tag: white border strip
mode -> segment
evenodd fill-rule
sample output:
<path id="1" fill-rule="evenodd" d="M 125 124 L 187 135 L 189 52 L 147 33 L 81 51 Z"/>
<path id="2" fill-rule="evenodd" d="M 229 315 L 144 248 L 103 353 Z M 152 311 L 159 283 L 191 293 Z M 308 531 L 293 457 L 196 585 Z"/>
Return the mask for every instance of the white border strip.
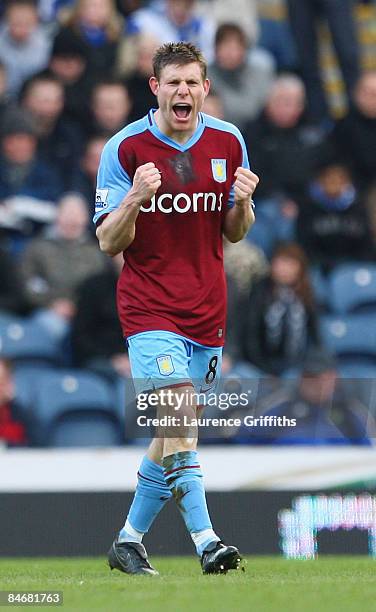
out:
<path id="1" fill-rule="evenodd" d="M 345 485 L 356 481 L 376 479 L 376 450 L 372 448 L 347 447 L 339 449 L 311 447 L 277 449 L 215 447 L 200 449 L 199 456 L 203 469 L 206 489 L 214 491 L 247 490 L 313 490 L 327 487 Z M 76 449 L 56 450 L 50 449 L 0 450 L 0 492 L 45 492 L 132 491 L 136 483 L 136 475 L 144 450 L 141 446 L 121 449 Z"/>

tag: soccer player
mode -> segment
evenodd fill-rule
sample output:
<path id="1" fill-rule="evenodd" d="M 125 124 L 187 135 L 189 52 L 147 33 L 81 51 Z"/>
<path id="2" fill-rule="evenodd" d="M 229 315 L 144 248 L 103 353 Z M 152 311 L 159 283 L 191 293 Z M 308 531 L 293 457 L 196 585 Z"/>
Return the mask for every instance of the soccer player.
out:
<path id="1" fill-rule="evenodd" d="M 136 391 L 170 390 L 177 402 L 183 398 L 178 415 L 190 419 L 196 415 L 192 381 L 198 381 L 199 391 L 206 392 L 213 388 L 218 378 L 225 332 L 226 298 L 222 245 L 223 234 L 232 242 L 241 241 L 254 221 L 252 197 L 259 178 L 250 170 L 244 141 L 237 127 L 199 112 L 209 89 L 205 62 L 199 50 L 192 43 L 168 43 L 155 52 L 150 86 L 160 107 L 119 132 L 104 147 L 98 174 L 95 221 L 101 250 L 112 256 L 124 251 L 124 267 L 119 279 L 117 295 L 119 316 L 128 345 L 130 362 Z M 153 439 L 140 467 L 135 496 L 124 525 L 109 552 L 109 566 L 130 574 L 157 574 L 149 562 L 141 540 L 169 498 L 174 497 L 199 555 L 204 573 L 218 573 L 238 568 L 241 557 L 237 547 L 225 545 L 213 529 L 207 507 L 201 471 L 196 450 L 197 436 L 176 427 Z M 173 401 L 169 413 L 175 414 Z"/>

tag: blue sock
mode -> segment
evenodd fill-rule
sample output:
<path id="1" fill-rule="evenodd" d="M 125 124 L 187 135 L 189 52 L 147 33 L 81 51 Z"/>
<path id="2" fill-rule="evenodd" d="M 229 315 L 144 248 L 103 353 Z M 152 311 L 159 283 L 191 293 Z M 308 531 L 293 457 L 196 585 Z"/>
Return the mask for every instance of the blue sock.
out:
<path id="1" fill-rule="evenodd" d="M 197 451 L 183 451 L 168 456 L 163 459 L 164 474 L 166 482 L 170 489 L 181 512 L 187 528 L 190 533 L 198 554 L 200 557 L 209 544 L 220 540 L 213 530 L 208 511 L 206 501 L 201 468 L 198 462 Z"/>
<path id="2" fill-rule="evenodd" d="M 134 498 L 128 514 L 126 522 L 119 534 L 119 542 L 141 542 L 144 533 L 147 533 L 153 522 L 161 510 L 172 495 L 165 481 L 163 468 L 144 455 L 138 474 L 138 482 Z"/>

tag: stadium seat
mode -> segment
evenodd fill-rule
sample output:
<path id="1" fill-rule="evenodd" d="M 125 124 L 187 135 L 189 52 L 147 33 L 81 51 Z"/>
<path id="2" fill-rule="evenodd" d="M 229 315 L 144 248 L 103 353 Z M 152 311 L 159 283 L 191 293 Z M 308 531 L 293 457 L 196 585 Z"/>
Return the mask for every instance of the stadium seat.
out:
<path id="1" fill-rule="evenodd" d="M 329 298 L 331 310 L 336 313 L 341 314 L 361 311 L 366 313 L 366 311 L 376 313 L 376 264 L 363 264 L 353 263 L 339 266 L 333 270 L 329 278 Z"/>
<path id="2" fill-rule="evenodd" d="M 94 445 L 102 446 L 105 440 L 116 439 L 119 444 L 122 439 L 122 429 L 114 407 L 113 394 L 110 386 L 99 377 L 89 372 L 81 370 L 63 370 L 44 374 L 43 380 L 36 390 L 34 411 L 39 425 L 39 444 L 46 446 L 51 446 L 55 443 L 67 445 L 73 445 L 77 442 L 79 446 Z M 72 432 L 76 424 L 80 431 L 80 435 L 72 433 L 72 437 L 68 439 L 68 432 Z M 100 428 L 99 423 L 103 424 L 103 436 Z M 87 426 L 87 437 L 84 431 Z M 67 444 L 70 439 L 73 444 Z M 118 435 L 114 434 L 116 428 Z"/>
<path id="3" fill-rule="evenodd" d="M 313 291 L 315 301 L 317 305 L 320 309 L 325 311 L 329 309 L 328 299 L 329 299 L 328 295 L 329 291 L 328 284 L 328 280 L 318 267 L 312 267 L 309 271 L 309 276 L 311 284 Z"/>
<path id="4" fill-rule="evenodd" d="M 231 369 L 228 373 L 222 375 L 224 379 L 226 378 L 238 377 L 246 380 L 253 379 L 257 380 L 261 378 L 266 378 L 268 375 L 257 367 L 252 364 L 248 362 L 243 361 L 239 361 L 234 363 Z"/>
<path id="5" fill-rule="evenodd" d="M 47 361 L 55 364 L 59 364 L 62 358 L 61 349 L 59 345 L 48 333 L 45 328 L 36 323 L 25 319 L 19 318 L 8 321 L 0 322 L 0 352 L 2 355 L 19 362 L 26 360 L 32 360 Z"/>
<path id="6" fill-rule="evenodd" d="M 19 318 L 18 316 L 12 314 L 5 311 L 0 311 L 0 336 L 6 326 L 11 323 L 18 322 Z"/>
<path id="7" fill-rule="evenodd" d="M 266 218 L 262 219 L 257 218 L 256 222 L 247 236 L 247 240 L 252 244 L 260 248 L 269 259 L 272 254 L 275 243 L 277 239 L 276 233 L 272 223 Z"/>
<path id="8" fill-rule="evenodd" d="M 320 317 L 320 324 L 322 339 L 329 350 L 335 353 L 338 357 L 357 358 L 362 358 L 366 360 L 376 361 L 376 331 L 375 316 L 370 314 L 352 314 L 340 316 L 328 315 Z"/>
<path id="9" fill-rule="evenodd" d="M 53 447 L 102 447 L 117 446 L 122 444 L 123 440 L 118 422 L 115 416 L 94 411 L 79 411 L 66 413 L 53 423 L 48 438 L 48 446 Z"/>
<path id="10" fill-rule="evenodd" d="M 345 390 L 348 390 L 349 396 L 358 398 L 370 411 L 374 417 L 376 414 L 376 363 L 371 363 L 357 359 L 354 361 L 339 362 L 338 369 L 339 376 L 342 380 L 342 385 Z"/>
<path id="11" fill-rule="evenodd" d="M 119 376 L 115 384 L 115 408 L 117 416 L 125 433 L 126 442 L 138 443 L 141 439 L 141 432 L 139 427 L 137 424 L 137 417 L 142 413 L 137 407 L 134 385 L 132 379 L 125 379 Z M 145 438 L 142 439 L 146 445 L 150 440 L 150 438 L 145 441 Z M 148 435 L 148 431 L 144 432 L 145 436 Z"/>
<path id="12" fill-rule="evenodd" d="M 21 412 L 21 416 L 28 422 L 29 428 L 29 434 L 30 442 L 33 443 L 38 440 L 38 421 L 35 412 L 35 398 L 36 390 L 43 384 L 43 380 L 54 371 L 51 365 L 42 365 L 35 362 L 31 364 L 16 365 L 14 371 L 15 395 L 14 399 Z"/>
<path id="13" fill-rule="evenodd" d="M 343 363 L 339 363 L 339 373 L 342 378 L 355 379 L 371 379 L 376 381 L 376 363 L 371 363 L 368 361 L 363 361 L 358 359 L 354 361 L 350 360 L 350 361 L 347 360 Z"/>
<path id="14" fill-rule="evenodd" d="M 51 375 L 51 373 L 58 371 L 53 368 L 50 364 L 41 364 L 37 362 L 24 363 L 15 365 L 14 373 L 15 389 L 15 397 L 16 401 L 27 408 L 33 405 L 36 389 L 43 383 L 43 379 Z"/>

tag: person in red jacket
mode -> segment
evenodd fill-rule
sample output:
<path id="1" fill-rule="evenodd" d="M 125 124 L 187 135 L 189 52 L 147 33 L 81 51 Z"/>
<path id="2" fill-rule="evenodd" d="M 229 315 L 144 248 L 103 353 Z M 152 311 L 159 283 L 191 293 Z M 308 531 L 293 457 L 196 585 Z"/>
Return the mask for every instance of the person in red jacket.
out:
<path id="1" fill-rule="evenodd" d="M 23 446 L 27 444 L 27 440 L 26 427 L 17 417 L 15 404 L 13 402 L 15 391 L 11 363 L 7 360 L 0 357 L 0 445 L 4 443 L 10 446 Z"/>

